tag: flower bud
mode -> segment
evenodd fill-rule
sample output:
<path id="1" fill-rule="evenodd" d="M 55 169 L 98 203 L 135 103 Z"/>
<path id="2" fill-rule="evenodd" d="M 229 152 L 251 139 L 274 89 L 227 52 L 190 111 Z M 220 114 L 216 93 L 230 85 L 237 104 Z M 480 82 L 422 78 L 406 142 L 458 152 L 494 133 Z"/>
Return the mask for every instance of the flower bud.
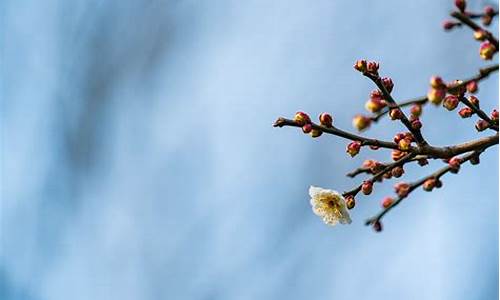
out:
<path id="1" fill-rule="evenodd" d="M 333 120 L 332 116 L 328 113 L 324 112 L 319 116 L 320 124 L 326 127 L 332 127 Z"/>
<path id="2" fill-rule="evenodd" d="M 488 26 L 491 24 L 493 17 L 489 15 L 483 15 L 482 19 L 481 17 L 482 23 L 483 25 Z"/>
<path id="3" fill-rule="evenodd" d="M 392 177 L 392 173 L 390 172 L 386 172 L 383 174 L 383 178 L 386 179 L 391 179 Z"/>
<path id="4" fill-rule="evenodd" d="M 385 102 L 381 100 L 377 100 L 373 98 L 367 101 L 365 105 L 365 109 L 370 112 L 374 113 L 378 112 L 383 108 L 385 107 Z"/>
<path id="5" fill-rule="evenodd" d="M 398 142 L 398 146 L 400 150 L 405 151 L 409 150 L 411 146 L 411 140 L 404 138 Z"/>
<path id="6" fill-rule="evenodd" d="M 383 100 L 383 94 L 380 90 L 376 89 L 377 90 L 373 90 L 370 94 L 370 98 L 373 99 L 379 100 Z"/>
<path id="7" fill-rule="evenodd" d="M 350 157 L 353 157 L 359 153 L 361 147 L 361 143 L 358 141 L 354 141 L 350 143 L 349 143 L 347 147 L 347 151 L 346 152 L 352 156 Z"/>
<path id="8" fill-rule="evenodd" d="M 492 6 L 488 5 L 486 7 L 485 5 L 483 12 L 484 10 L 484 14 L 490 16 L 494 16 L 495 14 L 495 10 Z"/>
<path id="9" fill-rule="evenodd" d="M 375 145 L 371 145 L 368 147 L 372 150 L 377 150 L 381 147 Z"/>
<path id="10" fill-rule="evenodd" d="M 411 121 L 412 128 L 417 129 L 415 130 L 421 129 L 422 125 L 421 120 L 420 122 L 419 118 L 416 118 Z"/>
<path id="11" fill-rule="evenodd" d="M 321 136 L 323 132 L 321 130 L 317 129 L 312 129 L 312 131 L 310 133 L 311 137 L 315 138 Z"/>
<path id="12" fill-rule="evenodd" d="M 405 138 L 412 142 L 415 141 L 413 134 L 410 132 L 405 132 L 404 135 L 405 133 Z"/>
<path id="13" fill-rule="evenodd" d="M 443 107 L 450 111 L 454 110 L 458 105 L 459 101 L 458 97 L 453 95 L 449 95 L 445 97 L 443 101 Z"/>
<path id="14" fill-rule="evenodd" d="M 401 183 L 398 183 L 394 186 L 395 190 L 395 191 L 398 195 L 398 196 L 402 197 L 406 197 L 408 194 L 410 189 L 410 185 L 409 184 L 404 182 L 399 182 Z"/>
<path id="15" fill-rule="evenodd" d="M 390 197 L 385 197 L 387 198 L 384 198 L 382 202 L 382 206 L 383 208 L 387 208 L 391 206 L 394 202 L 394 199 Z"/>
<path id="16" fill-rule="evenodd" d="M 470 95 L 468 101 L 469 99 L 469 102 L 475 106 L 477 108 L 481 107 L 479 105 L 479 103 L 480 103 L 478 98 L 472 95 Z"/>
<path id="17" fill-rule="evenodd" d="M 377 221 L 374 222 L 372 226 L 374 231 L 377 232 L 381 232 L 383 229 L 382 223 L 381 222 L 377 220 Z"/>
<path id="18" fill-rule="evenodd" d="M 406 137 L 406 134 L 403 132 L 396 134 L 393 139 L 395 143 L 399 143 L 399 141 L 400 141 Z"/>
<path id="19" fill-rule="evenodd" d="M 303 133 L 307 134 L 311 132 L 313 128 L 312 129 L 312 124 L 308 123 L 309 124 L 304 124 L 306 125 L 302 126 L 302 129 Z"/>
<path id="20" fill-rule="evenodd" d="M 430 80 L 430 84 L 432 88 L 438 89 L 445 88 L 446 86 L 444 82 L 441 77 L 437 76 L 432 76 Z"/>
<path id="21" fill-rule="evenodd" d="M 489 126 L 489 125 L 487 121 L 481 119 L 480 121 L 479 119 L 475 125 L 476 130 L 480 132 L 485 130 L 490 127 Z"/>
<path id="22" fill-rule="evenodd" d="M 308 123 L 311 123 L 311 119 L 310 118 L 306 113 L 302 112 L 297 112 L 294 117 L 294 121 L 298 124 L 302 126 Z"/>
<path id="23" fill-rule="evenodd" d="M 461 160 L 459 157 L 452 157 L 448 162 L 448 164 L 450 168 L 450 172 L 455 173 L 457 173 L 458 172 L 460 168 Z"/>
<path id="24" fill-rule="evenodd" d="M 346 200 L 346 205 L 349 210 L 355 207 L 355 200 L 353 196 L 349 195 L 348 197 L 347 195 L 345 202 Z"/>
<path id="25" fill-rule="evenodd" d="M 469 108 L 469 107 L 465 107 L 461 109 L 458 112 L 459 115 L 463 118 L 467 118 L 471 117 L 473 113 L 472 109 Z"/>
<path id="26" fill-rule="evenodd" d="M 425 181 L 423 184 L 423 189 L 426 191 L 432 191 L 432 190 L 436 185 L 436 179 L 434 178 L 430 178 L 426 180 Z"/>
<path id="27" fill-rule="evenodd" d="M 464 0 L 455 0 L 455 5 L 462 13 L 465 12 L 466 5 L 466 1 Z"/>
<path id="28" fill-rule="evenodd" d="M 373 183 L 370 181 L 364 181 L 362 185 L 362 186 L 361 190 L 364 195 L 368 195 L 372 193 L 373 187 Z"/>
<path id="29" fill-rule="evenodd" d="M 366 60 L 360 60 L 356 61 L 356 62 L 354 66 L 354 70 L 355 69 L 358 71 L 363 73 L 366 72 L 367 68 L 367 64 Z"/>
<path id="30" fill-rule="evenodd" d="M 396 149 L 394 149 L 393 151 L 392 149 L 391 156 L 394 161 L 397 161 L 404 157 L 407 153 Z"/>
<path id="31" fill-rule="evenodd" d="M 391 93 L 393 89 L 394 85 L 394 84 L 391 78 L 385 77 L 381 79 L 382 83 L 386 89 L 387 91 L 387 92 Z"/>
<path id="32" fill-rule="evenodd" d="M 422 114 L 422 105 L 420 104 L 415 104 L 411 107 L 410 112 L 412 116 L 417 118 L 421 116 Z"/>
<path id="33" fill-rule="evenodd" d="M 367 72 L 369 72 L 373 74 L 378 74 L 379 64 L 379 63 L 372 61 L 371 61 L 367 63 Z"/>
<path id="34" fill-rule="evenodd" d="M 495 108 L 491 113 L 491 115 L 490 116 L 493 121 L 497 124 L 498 124 L 499 120 L 499 113 Z"/>
<path id="35" fill-rule="evenodd" d="M 355 128 L 359 131 L 361 131 L 369 127 L 371 123 L 371 119 L 369 117 L 361 115 L 356 115 L 353 119 L 352 123 L 354 128 Z"/>
<path id="36" fill-rule="evenodd" d="M 426 158 L 422 158 L 418 160 L 418 164 L 421 166 L 424 166 L 428 164 L 428 160 Z"/>
<path id="37" fill-rule="evenodd" d="M 448 31 L 452 29 L 454 29 L 452 28 L 458 24 L 450 20 L 445 20 L 444 22 L 443 20 L 442 26 L 444 30 Z"/>
<path id="38" fill-rule="evenodd" d="M 399 166 L 395 167 L 391 170 L 391 172 L 392 176 L 396 178 L 397 178 L 401 177 L 404 173 L 404 171 L 403 167 Z"/>
<path id="39" fill-rule="evenodd" d="M 481 58 L 485 60 L 491 60 L 496 51 L 497 50 L 495 46 L 488 41 L 485 41 L 480 45 L 479 52 Z"/>
<path id="40" fill-rule="evenodd" d="M 368 159 L 363 162 L 362 167 L 365 168 L 371 169 L 375 164 L 376 166 L 377 161 L 372 159 Z"/>
<path id="41" fill-rule="evenodd" d="M 471 157 L 470 161 L 471 165 L 478 165 L 480 163 L 480 159 L 479 155 L 475 155 Z"/>
<path id="42" fill-rule="evenodd" d="M 446 90 L 443 88 L 431 88 L 428 93 L 427 96 L 428 100 L 433 104 L 435 105 L 439 105 L 445 96 L 446 94 Z"/>
<path id="43" fill-rule="evenodd" d="M 486 37 L 486 32 L 484 30 L 478 29 L 480 30 L 475 30 L 473 34 L 475 40 L 482 41 L 484 41 L 485 40 L 487 36 Z"/>
<path id="44" fill-rule="evenodd" d="M 393 120 L 401 119 L 403 114 L 402 115 L 402 111 L 398 108 L 392 108 L 394 109 L 390 109 L 389 114 L 390 119 Z"/>
<path id="45" fill-rule="evenodd" d="M 472 93 L 476 93 L 478 90 L 478 85 L 476 81 L 470 81 L 466 86 L 467 92 Z"/>

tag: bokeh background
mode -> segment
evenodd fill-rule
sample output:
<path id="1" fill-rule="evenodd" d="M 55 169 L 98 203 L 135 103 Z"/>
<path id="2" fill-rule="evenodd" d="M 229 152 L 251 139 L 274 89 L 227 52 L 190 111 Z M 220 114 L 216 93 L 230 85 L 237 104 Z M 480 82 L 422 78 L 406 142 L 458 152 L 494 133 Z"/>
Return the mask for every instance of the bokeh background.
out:
<path id="1" fill-rule="evenodd" d="M 378 211 L 381 198 L 392 193 L 393 182 L 376 186 L 373 196 L 359 198 L 351 226 L 326 227 L 310 210 L 308 190 L 309 184 L 345 191 L 360 182 L 343 176 L 367 158 L 389 159 L 388 151 L 364 151 L 352 160 L 345 154 L 346 141 L 329 135 L 313 140 L 293 128 L 274 129 L 271 125 L 278 115 L 291 117 L 296 110 L 304 110 L 315 116 L 324 111 L 332 112 L 339 127 L 350 129 L 352 116 L 361 111 L 373 84 L 351 68 L 357 58 L 380 60 L 382 74 L 392 76 L 397 100 L 426 94 L 430 75 L 438 74 L 449 80 L 473 75 L 486 63 L 478 57 L 478 45 L 468 28 L 445 34 L 440 25 L 452 8 L 452 1 L 352 1 L 310 0 L 188 1 L 7 0 L 1 2 L 1 197 L 0 298 L 18 300 L 93 299 L 498 299 L 498 148 L 484 153 L 480 166 L 465 165 L 459 175 L 446 175 L 443 189 L 428 194 L 419 190 L 384 219 L 385 231 L 379 235 L 363 225 L 365 219 Z M 423 131 L 431 143 L 444 146 L 487 134 L 474 132 L 474 119 L 463 120 L 441 108 L 427 107 L 423 117 Z M 488 112 L 498 104 L 498 74 L 480 86 L 479 99 Z M 388 140 L 403 127 L 386 119 L 365 134 Z M 440 167 L 441 161 L 425 167 L 408 166 L 406 180 L 414 180 Z M 488 2 L 472 1 L 469 6 L 479 9 Z"/>

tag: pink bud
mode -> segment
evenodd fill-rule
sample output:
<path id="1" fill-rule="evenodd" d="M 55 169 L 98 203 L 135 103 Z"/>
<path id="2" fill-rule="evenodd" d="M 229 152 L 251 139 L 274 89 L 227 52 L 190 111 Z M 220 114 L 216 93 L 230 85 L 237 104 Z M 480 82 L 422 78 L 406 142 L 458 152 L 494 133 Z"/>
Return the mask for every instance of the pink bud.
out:
<path id="1" fill-rule="evenodd" d="M 401 119 L 403 115 L 402 112 L 399 108 L 394 108 L 389 111 L 389 117 L 393 120 Z"/>
<path id="2" fill-rule="evenodd" d="M 485 60 L 491 60 L 496 52 L 497 50 L 495 46 L 488 41 L 485 41 L 480 45 L 479 52 L 481 58 Z"/>
<path id="3" fill-rule="evenodd" d="M 371 61 L 367 63 L 367 71 L 374 74 L 378 74 L 379 64 L 379 63 L 372 61 Z"/>
<path id="4" fill-rule="evenodd" d="M 495 10 L 492 6 L 488 5 L 486 7 L 485 5 L 483 12 L 484 10 L 484 14 L 490 16 L 494 16 L 495 12 Z"/>
<path id="5" fill-rule="evenodd" d="M 394 187 L 395 188 L 395 192 L 401 197 L 406 197 L 408 194 L 410 189 L 410 185 L 408 183 L 402 182 L 401 183 L 397 183 Z"/>
<path id="6" fill-rule="evenodd" d="M 422 124 L 420 120 L 417 118 L 416 118 L 411 121 L 412 128 L 416 129 L 417 130 L 418 130 L 422 128 Z"/>
<path id="7" fill-rule="evenodd" d="M 461 160 L 459 157 L 454 157 L 449 160 L 448 164 L 450 168 L 450 172 L 455 173 L 457 173 L 460 168 Z"/>
<path id="8" fill-rule="evenodd" d="M 458 24 L 454 22 L 449 20 L 445 20 L 444 22 L 443 20 L 442 26 L 444 30 L 448 31 L 452 29 L 453 29 L 454 26 Z"/>
<path id="9" fill-rule="evenodd" d="M 463 118 L 467 118 L 471 117 L 473 113 L 472 109 L 469 108 L 469 107 L 465 107 L 461 109 L 458 112 L 459 115 Z"/>
<path id="10" fill-rule="evenodd" d="M 466 5 L 466 1 L 464 0 L 455 0 L 455 5 L 461 12 L 465 12 Z"/>
<path id="11" fill-rule="evenodd" d="M 480 121 L 479 119 L 475 125 L 476 130 L 480 132 L 485 130 L 490 127 L 489 126 L 489 125 L 487 121 L 481 119 Z"/>
<path id="12" fill-rule="evenodd" d="M 459 101 L 458 97 L 453 95 L 449 95 L 445 97 L 443 101 L 443 107 L 450 111 L 454 110 L 458 105 Z"/>
<path id="13" fill-rule="evenodd" d="M 432 191 L 432 190 L 436 185 L 436 179 L 434 178 L 428 178 L 423 184 L 423 189 L 426 191 Z"/>
<path id="14" fill-rule="evenodd" d="M 311 123 L 311 119 L 310 118 L 306 113 L 302 112 L 297 112 L 294 117 L 294 121 L 298 124 L 302 126 L 308 123 Z"/>
<path id="15" fill-rule="evenodd" d="M 387 198 L 384 198 L 382 202 L 382 206 L 383 208 L 387 208 L 391 206 L 394 202 L 394 199 L 390 197 L 385 197 Z"/>
<path id="16" fill-rule="evenodd" d="M 309 124 L 304 124 L 306 125 L 302 126 L 302 131 L 307 134 L 311 132 L 312 130 L 312 124 L 308 123 Z"/>
<path id="17" fill-rule="evenodd" d="M 373 183 L 370 181 L 364 181 L 362 185 L 362 186 L 361 190 L 363 194 L 368 195 L 372 193 L 373 187 Z"/>
<path id="18" fill-rule="evenodd" d="M 469 99 L 469 102 L 473 104 L 476 108 L 479 108 L 480 107 L 479 104 L 480 103 L 478 98 L 472 95 L 470 95 L 468 101 Z"/>
<path id="19" fill-rule="evenodd" d="M 410 111 L 411 115 L 415 117 L 420 117 L 422 113 L 422 105 L 420 104 L 415 104 L 411 107 Z"/>
<path id="20" fill-rule="evenodd" d="M 490 116 L 492 120 L 496 123 L 498 123 L 499 119 L 499 112 L 495 109 L 491 112 L 491 115 Z"/>
<path id="21" fill-rule="evenodd" d="M 354 141 L 349 144 L 348 144 L 346 152 L 348 153 L 353 157 L 359 153 L 361 147 L 361 143 L 358 141 Z"/>
<path id="22" fill-rule="evenodd" d="M 392 150 L 391 154 L 391 158 L 395 161 L 397 161 L 401 159 L 407 154 L 406 152 L 395 149 L 393 150 Z"/>
<path id="23" fill-rule="evenodd" d="M 435 105 L 439 105 L 445 96 L 446 94 L 446 90 L 443 88 L 431 88 L 428 93 L 427 96 L 428 100 Z"/>
<path id="24" fill-rule="evenodd" d="M 392 79 L 387 77 L 385 77 L 381 79 L 382 81 L 382 83 L 388 92 L 391 93 L 393 89 L 394 85 Z"/>
<path id="25" fill-rule="evenodd" d="M 478 90 L 478 85 L 476 81 L 470 81 L 466 86 L 467 91 L 470 93 L 476 93 Z"/>
<path id="26" fill-rule="evenodd" d="M 431 87 L 436 89 L 443 88 L 445 87 L 445 83 L 443 81 L 441 77 L 437 76 L 432 76 L 430 80 L 430 83 Z"/>

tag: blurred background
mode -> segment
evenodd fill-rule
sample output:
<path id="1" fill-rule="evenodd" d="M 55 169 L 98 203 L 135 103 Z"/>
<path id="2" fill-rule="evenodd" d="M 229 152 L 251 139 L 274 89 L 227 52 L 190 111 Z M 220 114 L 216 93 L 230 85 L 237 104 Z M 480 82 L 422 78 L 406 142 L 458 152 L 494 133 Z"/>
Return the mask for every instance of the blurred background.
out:
<path id="1" fill-rule="evenodd" d="M 440 26 L 452 8 L 453 1 L 351 1 L 309 0 L 188 1 L 7 0 L 0 3 L 1 161 L 1 193 L 0 298 L 33 300 L 78 299 L 498 299 L 498 147 L 486 152 L 479 166 L 465 165 L 459 174 L 444 176 L 444 188 L 428 194 L 419 189 L 385 218 L 381 235 L 364 226 L 364 220 L 380 210 L 380 199 L 391 194 L 394 180 L 377 186 L 370 197 L 359 197 L 350 226 L 327 227 L 311 211 L 308 193 L 309 184 L 344 191 L 358 184 L 363 178 L 350 179 L 344 176 L 368 157 L 388 161 L 389 151 L 365 151 L 351 160 L 345 152 L 347 141 L 330 135 L 313 140 L 295 128 L 273 129 L 272 122 L 279 116 L 291 117 L 300 109 L 315 117 L 325 110 L 333 113 L 337 126 L 351 130 L 351 118 L 361 111 L 374 85 L 351 68 L 357 58 L 379 60 L 382 74 L 393 78 L 395 99 L 406 99 L 426 94 L 430 75 L 438 74 L 449 80 L 475 75 L 479 67 L 489 65 L 478 57 L 478 45 L 467 28 L 445 33 Z M 463 120 L 441 108 L 425 107 L 422 131 L 433 145 L 448 145 L 488 134 L 474 131 L 475 118 Z M 498 106 L 498 74 L 480 85 L 479 100 L 487 112 Z M 389 140 L 404 127 L 385 119 L 365 134 Z M 442 166 L 439 160 L 426 167 L 408 166 L 405 180 L 413 181 Z M 469 6 L 478 11 L 489 1 L 470 1 Z"/>

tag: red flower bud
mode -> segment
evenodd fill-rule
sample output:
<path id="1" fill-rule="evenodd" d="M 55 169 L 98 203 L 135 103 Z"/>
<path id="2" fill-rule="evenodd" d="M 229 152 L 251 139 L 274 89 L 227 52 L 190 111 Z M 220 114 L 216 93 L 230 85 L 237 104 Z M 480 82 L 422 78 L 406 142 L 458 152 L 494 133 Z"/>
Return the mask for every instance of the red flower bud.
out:
<path id="1" fill-rule="evenodd" d="M 381 91 L 377 89 L 375 90 L 373 90 L 370 94 L 370 98 L 373 99 L 379 100 L 383 100 L 383 95 Z"/>
<path id="2" fill-rule="evenodd" d="M 406 134 L 403 132 L 396 134 L 393 139 L 395 143 L 400 143 L 398 142 L 406 137 Z"/>
<path id="3" fill-rule="evenodd" d="M 466 5 L 466 1 L 464 0 L 455 0 L 455 5 L 462 13 L 465 12 Z"/>
<path id="4" fill-rule="evenodd" d="M 478 90 L 478 85 L 476 81 L 470 81 L 466 86 L 467 91 L 470 93 L 476 93 Z"/>
<path id="5" fill-rule="evenodd" d="M 388 92 L 391 93 L 393 89 L 394 85 L 394 84 L 391 78 L 385 77 L 381 79 L 382 83 Z"/>
<path id="6" fill-rule="evenodd" d="M 494 16 L 495 14 L 495 10 L 492 6 L 488 5 L 486 7 L 485 5 L 483 12 L 484 10 L 484 14 L 490 16 Z"/>
<path id="7" fill-rule="evenodd" d="M 471 117 L 473 113 L 472 109 L 469 108 L 469 107 L 465 107 L 461 109 L 458 112 L 459 115 L 463 118 L 467 118 Z"/>
<path id="8" fill-rule="evenodd" d="M 454 22 L 449 20 L 445 20 L 444 22 L 443 20 L 442 26 L 444 30 L 448 31 L 452 29 L 454 29 L 452 28 L 458 24 Z"/>
<path id="9" fill-rule="evenodd" d="M 445 97 L 443 101 L 443 107 L 450 111 L 454 110 L 458 105 L 459 101 L 458 97 L 453 95 L 449 95 Z"/>
<path id="10" fill-rule="evenodd" d="M 354 70 L 355 69 L 360 72 L 366 72 L 367 68 L 367 64 L 366 60 L 360 60 L 356 61 L 356 62 L 354 66 Z"/>
<path id="11" fill-rule="evenodd" d="M 364 181 L 362 185 L 362 186 L 361 190 L 363 194 L 368 195 L 372 193 L 373 187 L 373 183 L 370 181 Z"/>
<path id="12" fill-rule="evenodd" d="M 392 149 L 391 156 L 394 161 L 397 161 L 404 157 L 407 153 L 406 152 L 395 149 L 393 151 Z"/>
<path id="13" fill-rule="evenodd" d="M 355 128 L 360 131 L 365 129 L 369 127 L 371 123 L 371 119 L 369 117 L 361 115 L 356 115 L 353 119 L 352 123 L 354 128 Z"/>
<path id="14" fill-rule="evenodd" d="M 304 124 L 306 125 L 302 126 L 302 131 L 307 134 L 311 132 L 312 130 L 312 124 L 308 123 L 309 124 Z"/>
<path id="15" fill-rule="evenodd" d="M 378 161 L 371 159 L 367 159 L 369 160 L 365 160 L 362 165 L 363 168 L 372 168 L 377 162 Z"/>
<path id="16" fill-rule="evenodd" d="M 485 41 L 480 45 L 479 52 L 481 58 L 485 60 L 491 60 L 496 52 L 497 50 L 495 46 L 488 41 Z"/>
<path id="17" fill-rule="evenodd" d="M 438 89 L 445 88 L 446 86 L 444 82 L 441 77 L 437 76 L 432 76 L 430 80 L 430 84 L 432 88 Z"/>
<path id="18" fill-rule="evenodd" d="M 491 115 L 490 116 L 492 120 L 496 123 L 498 123 L 499 119 L 499 112 L 495 109 L 491 112 Z"/>
<path id="19" fill-rule="evenodd" d="M 391 170 L 391 172 L 392 176 L 396 178 L 397 178 L 401 177 L 404 173 L 404 171 L 403 167 L 399 166 L 396 167 Z"/>
<path id="20" fill-rule="evenodd" d="M 416 129 L 417 130 L 421 128 L 422 126 L 422 125 L 421 121 L 417 118 L 413 119 L 411 122 L 412 128 Z"/>
<path id="21" fill-rule="evenodd" d="M 455 173 L 457 173 L 460 168 L 461 160 L 459 157 L 452 157 L 448 162 L 448 164 L 450 168 L 450 172 Z"/>
<path id="22" fill-rule="evenodd" d="M 372 226 L 374 231 L 377 232 L 381 232 L 383 229 L 382 223 L 379 221 L 375 221 Z"/>
<path id="23" fill-rule="evenodd" d="M 371 61 L 367 63 L 367 71 L 373 74 L 378 74 L 379 64 L 379 63 L 372 61 Z"/>
<path id="24" fill-rule="evenodd" d="M 480 121 L 479 119 L 475 125 L 476 130 L 480 132 L 485 130 L 490 127 L 489 126 L 489 125 L 487 121 L 481 119 Z"/>
<path id="25" fill-rule="evenodd" d="M 294 121 L 298 124 L 302 126 L 308 123 L 311 123 L 311 119 L 310 118 L 306 113 L 302 112 L 297 112 L 294 117 Z"/>
<path id="26" fill-rule="evenodd" d="M 332 117 L 329 113 L 324 112 L 319 116 L 320 124 L 326 127 L 332 127 L 333 118 Z"/>
<path id="27" fill-rule="evenodd" d="M 423 189 L 426 191 L 432 191 L 432 190 L 436 185 L 436 179 L 434 178 L 428 178 L 423 184 Z"/>
<path id="28" fill-rule="evenodd" d="M 394 202 L 394 199 L 390 197 L 385 197 L 387 198 L 384 198 L 382 202 L 382 206 L 383 208 L 387 208 L 391 206 Z"/>
<path id="29" fill-rule="evenodd" d="M 347 196 L 345 202 L 346 200 L 346 205 L 349 210 L 355 207 L 355 200 L 353 196 L 352 195 L 348 195 L 350 196 Z"/>
<path id="30" fill-rule="evenodd" d="M 361 147 L 361 143 L 358 141 L 354 141 L 347 145 L 347 150 L 346 152 L 348 153 L 353 157 L 359 153 Z"/>
<path id="31" fill-rule="evenodd" d="M 410 189 L 410 185 L 409 184 L 404 182 L 399 182 L 401 183 L 398 183 L 394 186 L 395 190 L 399 197 L 406 197 L 408 194 Z"/>
<path id="32" fill-rule="evenodd" d="M 393 120 L 401 119 L 403 115 L 401 110 L 398 108 L 392 108 L 394 109 L 390 109 L 389 113 L 389 117 Z"/>
<path id="33" fill-rule="evenodd" d="M 428 93 L 427 96 L 428 100 L 435 105 L 439 105 L 443 99 L 446 95 L 446 90 L 443 88 L 431 88 Z"/>
<path id="34" fill-rule="evenodd" d="M 468 101 L 469 99 L 469 102 L 473 104 L 476 108 L 479 108 L 480 107 L 479 104 L 480 103 L 478 98 L 472 95 L 470 95 Z"/>
<path id="35" fill-rule="evenodd" d="M 420 104 L 415 104 L 411 107 L 410 112 L 413 117 L 417 117 L 417 118 L 421 116 L 422 112 L 422 105 Z"/>
<path id="36" fill-rule="evenodd" d="M 315 138 L 321 136 L 323 132 L 321 130 L 317 129 L 312 129 L 312 131 L 310 133 L 311 137 Z"/>

